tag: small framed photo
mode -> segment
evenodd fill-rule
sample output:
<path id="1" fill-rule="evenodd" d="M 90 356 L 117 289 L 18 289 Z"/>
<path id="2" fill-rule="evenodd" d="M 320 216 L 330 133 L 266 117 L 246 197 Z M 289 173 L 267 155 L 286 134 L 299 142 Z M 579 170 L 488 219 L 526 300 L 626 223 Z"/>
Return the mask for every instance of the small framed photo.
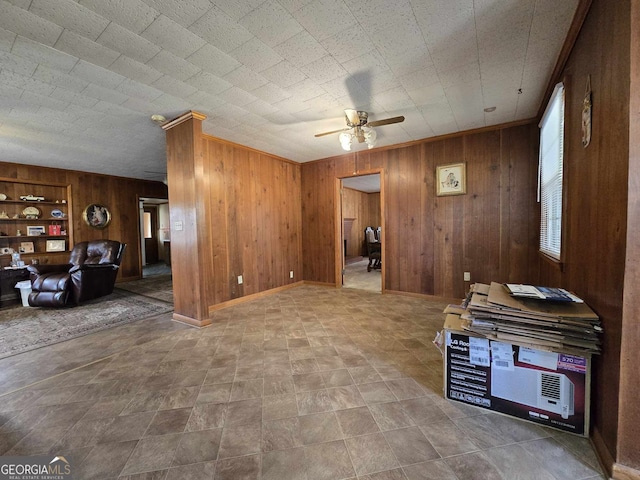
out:
<path id="1" fill-rule="evenodd" d="M 465 163 L 457 163 L 459 164 L 454 164 L 439 166 L 436 167 L 436 176 L 437 196 L 466 194 L 466 174 Z"/>
<path id="2" fill-rule="evenodd" d="M 83 218 L 86 224 L 93 228 L 102 229 L 108 226 L 111 220 L 111 214 L 109 210 L 106 206 L 99 204 L 94 203 L 89 205 L 84 209 L 83 214 Z"/>
<path id="3" fill-rule="evenodd" d="M 62 252 L 66 250 L 66 244 L 65 240 L 47 240 L 46 245 L 46 252 Z"/>
<path id="4" fill-rule="evenodd" d="M 27 226 L 27 236 L 37 236 L 44 235 L 45 233 L 45 227 L 43 226 Z"/>
<path id="5" fill-rule="evenodd" d="M 20 245 L 19 249 L 19 253 L 34 253 L 34 246 L 33 242 L 21 242 Z"/>

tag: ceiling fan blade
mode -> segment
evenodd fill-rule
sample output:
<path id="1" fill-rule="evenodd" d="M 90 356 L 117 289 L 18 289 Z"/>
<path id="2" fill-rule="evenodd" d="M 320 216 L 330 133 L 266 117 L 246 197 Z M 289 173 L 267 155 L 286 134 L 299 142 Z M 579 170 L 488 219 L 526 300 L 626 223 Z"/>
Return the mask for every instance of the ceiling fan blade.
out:
<path id="1" fill-rule="evenodd" d="M 353 109 L 345 109 L 345 114 L 350 123 L 356 125 L 360 123 L 360 118 L 357 110 Z"/>
<path id="2" fill-rule="evenodd" d="M 404 116 L 396 116 L 398 117 L 393 117 L 385 119 L 373 121 L 367 123 L 367 126 L 371 127 L 375 127 L 380 126 L 398 123 L 404 122 L 405 118 Z"/>
<path id="3" fill-rule="evenodd" d="M 323 136 L 337 133 L 350 130 L 350 128 L 343 128 L 341 129 L 313 135 L 316 137 L 321 137 Z"/>

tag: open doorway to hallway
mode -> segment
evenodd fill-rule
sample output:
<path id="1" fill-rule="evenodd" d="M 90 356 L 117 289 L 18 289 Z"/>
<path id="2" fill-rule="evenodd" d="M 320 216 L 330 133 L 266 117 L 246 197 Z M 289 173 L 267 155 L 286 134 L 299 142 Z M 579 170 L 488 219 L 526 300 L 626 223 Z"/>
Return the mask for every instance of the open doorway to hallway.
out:
<path id="1" fill-rule="evenodd" d="M 378 292 L 382 292 L 381 235 L 382 219 L 381 196 L 381 175 L 378 173 L 342 179 L 341 192 L 342 233 L 343 277 L 343 288 L 353 288 Z M 367 235 L 365 231 L 369 227 L 371 231 Z"/>
<path id="2" fill-rule="evenodd" d="M 139 197 L 140 230 L 140 260 L 143 278 L 159 275 L 171 274 L 170 235 L 169 206 L 167 198 L 157 198 Z"/>

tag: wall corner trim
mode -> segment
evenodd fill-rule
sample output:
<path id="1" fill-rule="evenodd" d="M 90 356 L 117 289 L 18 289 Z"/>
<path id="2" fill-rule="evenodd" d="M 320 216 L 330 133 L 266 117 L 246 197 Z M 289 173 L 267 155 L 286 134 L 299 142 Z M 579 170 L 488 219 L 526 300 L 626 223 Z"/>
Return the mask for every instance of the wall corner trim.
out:
<path id="1" fill-rule="evenodd" d="M 161 125 L 161 128 L 166 131 L 182 123 L 191 119 L 202 121 L 208 118 L 204 114 L 194 111 L 189 111 Z"/>
<path id="2" fill-rule="evenodd" d="M 172 316 L 172 320 L 181 323 L 191 326 L 198 327 L 205 327 L 211 324 L 212 320 L 208 318 L 200 320 L 176 313 L 174 312 Z"/>

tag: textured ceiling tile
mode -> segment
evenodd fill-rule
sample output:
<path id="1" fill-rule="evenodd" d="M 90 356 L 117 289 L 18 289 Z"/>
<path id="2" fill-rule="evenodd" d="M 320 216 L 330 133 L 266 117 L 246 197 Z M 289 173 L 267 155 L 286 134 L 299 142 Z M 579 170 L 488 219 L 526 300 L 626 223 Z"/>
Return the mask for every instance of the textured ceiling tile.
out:
<path id="1" fill-rule="evenodd" d="M 267 0 L 254 10 L 239 20 L 239 23 L 261 40 L 266 44 L 272 47 L 290 38 L 304 29 L 276 0 Z"/>
<path id="2" fill-rule="evenodd" d="M 25 91 L 22 95 L 21 99 L 26 102 L 34 104 L 39 106 L 43 108 L 47 108 L 57 110 L 64 110 L 68 104 L 68 102 L 60 99 L 55 98 L 51 96 L 42 95 L 34 92 Z"/>
<path id="3" fill-rule="evenodd" d="M 225 102 L 241 107 L 256 101 L 256 97 L 253 95 L 235 86 L 218 94 L 218 97 Z"/>
<path id="4" fill-rule="evenodd" d="M 189 109 L 190 104 L 188 101 L 172 96 L 174 95 L 164 94 L 151 102 L 151 103 L 163 109 L 176 112 L 176 114 L 179 112 L 183 112 Z"/>
<path id="5" fill-rule="evenodd" d="M 220 9 L 213 7 L 210 11 L 189 27 L 189 30 L 207 41 L 224 52 L 229 52 L 250 40 L 253 36 L 250 32 L 240 25 L 235 22 Z"/>
<path id="6" fill-rule="evenodd" d="M 110 71 L 82 60 L 80 60 L 73 69 L 70 75 L 80 78 L 90 83 L 94 83 L 109 88 L 114 88 L 126 80 L 123 76 Z"/>
<path id="7" fill-rule="evenodd" d="M 85 61 L 105 68 L 111 65 L 117 59 L 120 54 L 112 50 L 68 30 L 65 30 L 55 44 L 55 48 Z"/>
<path id="8" fill-rule="evenodd" d="M 260 6 L 265 0 L 245 0 L 241 1 L 235 0 L 211 0 L 216 6 L 228 16 L 236 21 L 243 17 L 253 10 Z"/>
<path id="9" fill-rule="evenodd" d="M 289 97 L 291 95 L 287 92 L 274 84 L 268 83 L 251 92 L 252 94 L 268 103 L 274 103 Z"/>
<path id="10" fill-rule="evenodd" d="M 285 60 L 261 72 L 264 77 L 279 86 L 285 88 L 293 84 L 300 82 L 306 78 L 305 74 Z"/>
<path id="11" fill-rule="evenodd" d="M 35 79 L 75 92 L 79 92 L 85 89 L 89 82 L 65 73 L 50 68 L 43 65 L 39 65 L 32 76 Z"/>
<path id="12" fill-rule="evenodd" d="M 0 84 L 12 87 L 39 93 L 43 95 L 50 95 L 55 87 L 35 79 L 4 69 L 0 69 Z"/>
<path id="13" fill-rule="evenodd" d="M 225 103 L 223 100 L 216 96 L 207 93 L 202 91 L 198 91 L 184 99 L 189 102 L 196 106 L 196 110 L 199 108 L 214 109 L 220 106 Z"/>
<path id="14" fill-rule="evenodd" d="M 183 81 L 195 75 L 201 71 L 201 68 L 184 59 L 181 58 L 166 50 L 162 50 L 157 55 L 147 62 L 147 65 L 161 72 Z"/>
<path id="15" fill-rule="evenodd" d="M 291 114 L 295 114 L 308 108 L 304 101 L 291 97 L 280 101 L 270 104 L 277 109 L 288 112 Z M 276 113 L 274 112 L 267 112 L 270 113 Z"/>
<path id="16" fill-rule="evenodd" d="M 145 115 L 152 115 L 158 113 L 158 106 L 154 105 L 149 102 L 144 101 L 133 98 L 129 98 L 129 99 L 121 105 L 125 108 L 141 113 Z"/>
<path id="17" fill-rule="evenodd" d="M 354 25 L 323 40 L 321 44 L 338 62 L 343 63 L 353 59 L 369 52 L 376 48 L 366 31 L 358 25 Z"/>
<path id="18" fill-rule="evenodd" d="M 352 0 L 348 2 L 348 7 L 358 21 L 360 25 L 372 34 L 376 33 L 380 30 L 394 26 L 399 28 L 402 24 L 406 24 L 408 19 L 414 19 L 414 15 L 412 7 L 409 0 L 395 0 L 391 2 L 387 0 Z"/>
<path id="19" fill-rule="evenodd" d="M 202 47 L 206 42 L 201 38 L 178 24 L 164 15 L 160 15 L 141 35 L 148 40 L 169 51 L 182 58 L 186 58 Z"/>
<path id="20" fill-rule="evenodd" d="M 361 72 L 368 71 L 371 75 L 375 72 L 377 73 L 381 71 L 388 71 L 389 68 L 385 60 L 377 50 L 372 50 L 368 52 L 341 64 L 349 73 L 354 74 Z"/>
<path id="21" fill-rule="evenodd" d="M 439 72 L 440 80 L 444 88 L 446 88 L 452 85 L 459 84 L 466 84 L 474 82 L 480 82 L 480 70 L 477 63 L 471 63 L 466 65 L 454 68 L 450 70 Z"/>
<path id="22" fill-rule="evenodd" d="M 293 15 L 304 28 L 314 37 L 319 41 L 323 40 L 342 31 L 347 28 L 357 24 L 356 20 L 342 0 L 315 0 L 294 12 Z"/>
<path id="23" fill-rule="evenodd" d="M 139 34 L 147 28 L 159 14 L 159 13 L 140 0 L 78 0 L 80 4 L 92 10 L 105 18 L 118 24 L 126 28 L 135 33 Z"/>
<path id="24" fill-rule="evenodd" d="M 18 35 L 11 51 L 14 54 L 37 63 L 42 64 L 60 71 L 68 73 L 79 60 L 75 57 L 71 56 L 54 49 Z"/>
<path id="25" fill-rule="evenodd" d="M 328 55 L 326 56 L 307 65 L 306 65 L 299 70 L 313 81 L 320 84 L 327 82 L 336 78 L 345 76 L 347 72 L 332 56 Z"/>
<path id="26" fill-rule="evenodd" d="M 0 1 L 0 27 L 10 31 L 29 38 L 40 43 L 51 46 L 56 42 L 62 32 L 62 27 L 52 22 L 39 17 L 32 13 L 21 8 L 12 5 L 5 1 Z"/>
<path id="27" fill-rule="evenodd" d="M 7 30 L 0 28 L 0 50 L 8 52 L 10 51 L 17 36 L 16 34 Z"/>
<path id="28" fill-rule="evenodd" d="M 12 53 L 0 51 L 0 64 L 3 70 L 6 70 L 17 73 L 24 76 L 29 77 L 34 73 L 37 67 L 37 63 L 13 54 Z"/>
<path id="29" fill-rule="evenodd" d="M 240 64 L 237 60 L 210 44 L 207 44 L 186 59 L 188 61 L 208 72 L 222 77 L 238 68 Z"/>
<path id="30" fill-rule="evenodd" d="M 417 20 L 428 42 L 438 43 L 439 42 L 455 41 L 457 35 L 467 31 L 472 28 L 474 29 L 474 0 L 412 0 L 412 7 Z"/>
<path id="31" fill-rule="evenodd" d="M 262 116 L 268 114 L 272 113 L 278 110 L 278 108 L 269 103 L 259 99 L 246 105 L 245 104 L 243 108 L 247 109 L 251 113 Z"/>
<path id="32" fill-rule="evenodd" d="M 415 72 L 399 77 L 399 80 L 403 87 L 408 91 L 422 88 L 428 85 L 431 85 L 439 82 L 439 77 L 436 69 L 432 67 L 430 68 L 424 68 Z"/>
<path id="33" fill-rule="evenodd" d="M 80 94 L 74 91 L 68 90 L 64 88 L 57 87 L 50 96 L 59 100 L 87 108 L 93 107 L 98 101 L 97 99 Z"/>
<path id="34" fill-rule="evenodd" d="M 212 7 L 212 3 L 208 0 L 182 0 L 178 1 L 170 0 L 143 0 L 152 8 L 170 18 L 177 23 L 185 27 L 188 27 L 201 17 Z"/>
<path id="35" fill-rule="evenodd" d="M 426 68 L 435 68 L 428 48 L 413 50 L 409 50 L 393 57 L 394 58 L 389 57 L 385 58 L 387 64 L 391 70 L 399 77 L 405 76 Z"/>
<path id="36" fill-rule="evenodd" d="M 211 94 L 216 95 L 232 87 L 232 84 L 212 74 L 205 72 L 201 72 L 186 80 L 186 83 Z"/>
<path id="37" fill-rule="evenodd" d="M 166 93 L 180 98 L 185 99 L 197 91 L 196 88 L 167 75 L 164 75 L 151 84 L 152 86 Z"/>
<path id="38" fill-rule="evenodd" d="M 381 29 L 371 34 L 372 41 L 380 53 L 386 58 L 393 58 L 408 51 L 413 51 L 426 50 L 426 46 L 420 30 L 414 18 L 410 16 L 403 24 Z"/>
<path id="39" fill-rule="evenodd" d="M 163 92 L 152 86 L 142 84 L 133 80 L 127 79 L 115 88 L 116 91 L 129 97 L 133 97 L 148 102 L 150 102 L 161 96 Z"/>
<path id="40" fill-rule="evenodd" d="M 324 89 L 318 88 L 318 84 L 308 79 L 302 81 L 287 88 L 287 90 L 291 96 L 291 98 L 300 101 L 304 101 L 324 93 Z"/>
<path id="41" fill-rule="evenodd" d="M 278 0 L 281 5 L 286 8 L 288 12 L 292 13 L 298 10 L 308 4 L 314 0 Z"/>
<path id="42" fill-rule="evenodd" d="M 84 37 L 95 41 L 109 23 L 109 21 L 89 9 L 84 7 L 73 0 L 58 0 L 54 1 L 44 0 L 33 0 L 30 7 L 32 13 L 55 23 Z"/>
<path id="43" fill-rule="evenodd" d="M 125 95 L 109 89 L 103 87 L 99 85 L 94 84 L 90 84 L 82 93 L 87 96 L 95 98 L 104 101 L 115 104 L 120 104 L 127 100 L 128 97 Z"/>
<path id="44" fill-rule="evenodd" d="M 142 63 L 141 63 L 122 55 L 109 67 L 109 69 L 126 77 L 145 84 L 151 84 L 162 76 L 162 73 Z"/>
<path id="45" fill-rule="evenodd" d="M 262 74 L 256 73 L 247 67 L 239 64 L 239 67 L 221 78 L 242 89 L 249 91 L 253 90 L 267 83 L 269 81 Z"/>
<path id="46" fill-rule="evenodd" d="M 260 72 L 282 61 L 282 57 L 279 55 L 272 49 L 257 38 L 254 38 L 229 53 L 241 63 L 257 72 Z"/>
<path id="47" fill-rule="evenodd" d="M 155 56 L 161 50 L 161 48 L 142 37 L 114 23 L 110 23 L 97 40 L 96 42 L 140 62 L 145 63 Z"/>
<path id="48" fill-rule="evenodd" d="M 437 83 L 430 86 L 414 90 L 410 90 L 407 92 L 409 96 L 413 101 L 415 105 L 419 106 L 428 105 L 434 103 L 441 103 L 446 102 L 446 96 L 441 84 Z"/>
<path id="49" fill-rule="evenodd" d="M 386 111 L 396 111 L 414 106 L 413 100 L 408 95 L 406 91 L 403 87 L 397 87 L 376 95 L 376 102 L 380 104 Z"/>
<path id="50" fill-rule="evenodd" d="M 301 67 L 319 59 L 328 54 L 322 45 L 315 40 L 307 31 L 303 31 L 284 42 L 274 47 L 275 51 L 288 61 L 297 67 Z"/>

